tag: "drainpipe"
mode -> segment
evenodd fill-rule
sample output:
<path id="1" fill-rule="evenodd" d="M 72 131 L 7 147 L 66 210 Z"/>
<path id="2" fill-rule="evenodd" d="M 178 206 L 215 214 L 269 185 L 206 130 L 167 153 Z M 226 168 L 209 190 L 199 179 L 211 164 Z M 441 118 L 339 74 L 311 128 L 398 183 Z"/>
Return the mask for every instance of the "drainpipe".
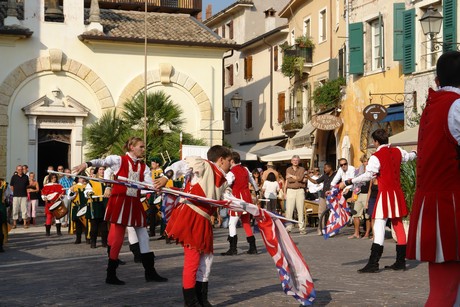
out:
<path id="1" fill-rule="evenodd" d="M 269 105 L 270 115 L 270 128 L 273 132 L 274 129 L 273 118 L 273 67 L 273 46 L 269 44 L 266 42 L 266 38 L 264 36 L 263 41 L 263 43 L 270 48 L 270 99 Z"/>
<path id="2" fill-rule="evenodd" d="M 229 51 L 232 52 L 228 55 L 223 57 L 222 62 L 222 119 L 225 119 L 224 108 L 225 110 L 224 103 L 224 99 L 225 95 L 224 91 L 225 87 L 225 60 L 228 58 L 232 57 L 234 53 L 234 50 L 232 49 Z"/>

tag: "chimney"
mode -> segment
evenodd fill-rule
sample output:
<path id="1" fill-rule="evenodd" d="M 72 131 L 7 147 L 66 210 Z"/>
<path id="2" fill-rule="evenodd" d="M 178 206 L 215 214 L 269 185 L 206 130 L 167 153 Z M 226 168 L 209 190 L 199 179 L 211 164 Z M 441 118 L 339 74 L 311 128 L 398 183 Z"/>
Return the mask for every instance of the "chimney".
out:
<path id="1" fill-rule="evenodd" d="M 208 4 L 208 6 L 206 8 L 206 19 L 208 19 L 212 17 L 212 4 Z"/>
<path id="2" fill-rule="evenodd" d="M 265 31 L 268 32 L 276 28 L 276 11 L 272 8 L 270 8 L 265 11 L 264 10 L 265 16 Z"/>

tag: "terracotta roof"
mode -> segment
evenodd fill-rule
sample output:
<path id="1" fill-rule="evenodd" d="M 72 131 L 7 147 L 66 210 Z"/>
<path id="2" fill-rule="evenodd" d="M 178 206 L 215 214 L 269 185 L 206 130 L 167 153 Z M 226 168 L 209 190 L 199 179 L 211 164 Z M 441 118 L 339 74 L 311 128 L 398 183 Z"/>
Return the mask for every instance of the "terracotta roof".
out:
<path id="1" fill-rule="evenodd" d="M 206 45 L 220 47 L 235 47 L 237 43 L 231 40 L 222 38 L 216 34 L 210 29 L 189 15 L 185 14 L 172 14 L 151 12 L 147 14 L 147 34 L 149 42 L 166 42 L 171 44 L 190 45 Z M 93 30 L 85 32 L 78 37 L 82 40 L 92 39 L 95 40 L 117 40 L 137 42 L 144 41 L 144 12 L 132 11 L 110 10 L 100 9 L 101 23 L 103 27 L 103 32 Z M 85 10 L 85 20 L 89 19 L 89 10 Z"/>
<path id="2" fill-rule="evenodd" d="M 236 1 L 227 7 L 220 11 L 215 14 L 209 18 L 205 20 L 204 19 L 204 24 L 208 25 L 209 24 L 213 24 L 213 22 L 217 20 L 227 12 L 235 7 L 239 6 L 240 5 L 253 6 L 254 4 L 255 3 L 251 0 L 240 0 Z"/>

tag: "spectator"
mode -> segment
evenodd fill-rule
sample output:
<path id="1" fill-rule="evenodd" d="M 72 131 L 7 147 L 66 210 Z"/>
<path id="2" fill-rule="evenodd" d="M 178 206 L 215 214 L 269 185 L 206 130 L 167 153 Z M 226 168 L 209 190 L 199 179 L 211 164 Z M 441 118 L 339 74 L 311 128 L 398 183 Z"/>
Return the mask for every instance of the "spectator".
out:
<path id="1" fill-rule="evenodd" d="M 355 212 L 352 217 L 354 227 L 354 231 L 353 235 L 349 236 L 348 239 L 360 238 L 360 222 L 363 215 L 366 220 L 366 229 L 370 229 L 370 221 L 368 215 L 364 211 L 368 197 L 369 183 L 368 181 L 363 184 L 359 184 L 352 189 L 355 190 L 359 193 L 356 200 L 354 204 L 354 210 Z M 362 164 L 357 171 L 357 174 L 354 176 L 358 176 L 365 172 L 368 162 L 367 155 L 363 155 L 359 158 Z"/>
<path id="2" fill-rule="evenodd" d="M 263 185 L 263 183 L 267 178 L 268 174 L 273 173 L 275 176 L 277 182 L 279 179 L 279 173 L 276 169 L 272 161 L 268 162 L 266 166 L 267 168 L 263 173 L 261 178 L 261 182 Z"/>
<path id="3" fill-rule="evenodd" d="M 29 176 L 29 169 L 28 165 L 24 165 L 22 166 L 23 170 L 23 173 L 28 176 Z"/>
<path id="4" fill-rule="evenodd" d="M 4 178 L 0 178 L 0 252 L 4 252 L 3 247 L 3 243 L 6 242 L 8 234 L 7 220 L 6 200 L 5 193 L 7 189 L 8 184 L 5 180 Z"/>
<path id="5" fill-rule="evenodd" d="M 291 159 L 292 164 L 286 171 L 286 192 L 285 196 L 286 200 L 286 218 L 292 219 L 294 208 L 297 208 L 297 213 L 299 225 L 300 234 L 306 234 L 304 222 L 304 213 L 303 215 L 304 207 L 305 194 L 304 192 L 306 179 L 305 174 L 305 169 L 301 166 L 299 166 L 300 161 L 300 157 L 297 155 L 293 155 Z M 288 224 L 286 228 L 289 233 L 292 229 L 292 224 Z"/>
<path id="6" fill-rule="evenodd" d="M 27 201 L 27 187 L 29 184 L 29 180 L 28 176 L 23 173 L 23 169 L 22 165 L 18 165 L 16 169 L 17 174 L 13 175 L 10 182 L 11 189 L 13 193 L 13 228 L 17 228 L 17 221 L 19 217 L 19 211 L 21 211 L 24 225 L 24 228 L 28 228 Z"/>
<path id="7" fill-rule="evenodd" d="M 38 204 L 39 196 L 39 192 L 40 190 L 38 182 L 35 177 L 35 173 L 34 172 L 30 172 L 29 177 L 29 183 L 27 187 L 28 201 L 27 208 L 27 212 L 31 219 L 29 223 L 34 224 L 36 223 L 36 213 Z"/>
<path id="8" fill-rule="evenodd" d="M 339 183 L 355 177 L 355 169 L 353 166 L 349 165 L 347 159 L 343 158 L 342 158 L 340 159 L 339 160 L 339 169 L 338 169 L 334 178 L 331 183 L 331 187 L 335 186 Z M 346 200 L 350 198 L 352 195 L 352 189 L 353 185 L 351 184 L 350 184 L 343 189 L 343 195 Z"/>
<path id="9" fill-rule="evenodd" d="M 306 191 L 307 197 L 305 197 L 309 200 L 318 200 L 319 198 L 319 193 L 323 188 L 323 183 L 316 184 L 311 181 L 307 181 L 307 189 Z M 320 171 L 318 167 L 316 167 L 312 170 L 308 171 L 309 176 L 313 179 L 315 180 L 319 178 L 320 176 Z"/>
<path id="10" fill-rule="evenodd" d="M 273 173 L 269 173 L 271 174 L 268 174 L 267 178 L 263 185 L 262 190 L 265 199 L 269 199 L 269 201 L 266 209 L 271 212 L 276 213 L 277 205 L 277 196 L 280 189 L 279 184 L 276 180 L 275 174 Z"/>
<path id="11" fill-rule="evenodd" d="M 277 206 L 277 210 L 279 214 L 281 214 L 285 212 L 285 200 L 284 202 L 285 196 L 285 180 L 282 174 L 279 174 L 279 178 L 278 182 L 279 188 Z"/>
<path id="12" fill-rule="evenodd" d="M 363 239 L 367 238 L 371 239 L 370 233 L 371 229 L 373 234 L 374 219 L 372 218 L 374 210 L 376 200 L 378 192 L 378 180 L 379 179 L 375 178 L 374 179 L 370 181 L 370 185 L 368 193 L 367 208 L 367 214 L 369 217 L 370 223 L 370 227 L 366 228 L 366 232 L 364 236 L 363 235 Z"/>
<path id="13" fill-rule="evenodd" d="M 336 173 L 333 169 L 331 163 L 325 163 L 324 166 L 324 174 L 317 179 L 312 179 L 307 173 L 307 179 L 312 182 L 316 184 L 324 183 L 323 184 L 323 189 L 319 191 L 319 198 L 318 217 L 320 217 L 322 213 L 326 210 L 326 191 L 329 191 L 331 188 L 331 183 L 334 178 L 336 174 Z M 318 235 L 322 235 L 322 231 L 319 227 L 319 224 L 318 226 L 317 233 Z"/>
<path id="14" fill-rule="evenodd" d="M 48 182 L 49 184 L 49 174 L 48 174 L 44 177 L 43 182 L 43 186 L 45 186 Z M 54 171 L 54 167 L 50 165 L 50 166 L 47 167 L 47 171 Z"/>

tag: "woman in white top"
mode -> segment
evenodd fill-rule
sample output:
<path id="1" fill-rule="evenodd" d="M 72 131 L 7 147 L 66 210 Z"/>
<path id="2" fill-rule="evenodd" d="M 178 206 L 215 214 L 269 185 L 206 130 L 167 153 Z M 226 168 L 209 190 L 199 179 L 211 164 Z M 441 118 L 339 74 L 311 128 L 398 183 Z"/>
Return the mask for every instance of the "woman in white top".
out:
<path id="1" fill-rule="evenodd" d="M 276 210 L 277 196 L 280 188 L 274 173 L 269 173 L 267 177 L 267 181 L 266 179 L 263 184 L 262 189 L 264 196 L 265 199 L 269 199 L 270 200 L 267 204 L 266 210 L 276 213 Z"/>

